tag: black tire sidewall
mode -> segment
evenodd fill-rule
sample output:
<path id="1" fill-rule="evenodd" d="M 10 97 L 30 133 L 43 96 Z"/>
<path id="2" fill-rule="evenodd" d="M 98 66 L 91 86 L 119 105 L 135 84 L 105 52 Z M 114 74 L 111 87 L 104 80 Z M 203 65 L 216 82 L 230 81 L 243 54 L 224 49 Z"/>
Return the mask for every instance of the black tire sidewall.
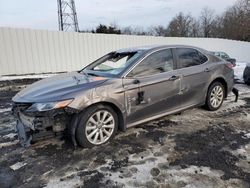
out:
<path id="1" fill-rule="evenodd" d="M 224 84 L 222 84 L 219 82 L 215 82 L 211 84 L 208 90 L 206 100 L 206 108 L 211 111 L 215 111 L 219 109 L 222 105 L 224 100 L 225 93 L 225 89 L 223 85 Z M 211 105 L 211 103 L 210 98 L 212 90 L 215 89 L 213 88 L 217 86 L 220 86 L 223 90 L 223 96 L 224 94 L 221 104 L 216 108 Z"/>
<path id="2" fill-rule="evenodd" d="M 85 131 L 86 127 L 86 124 L 89 118 L 96 112 L 100 110 L 106 110 L 112 114 L 114 118 L 115 123 L 115 127 L 113 132 L 111 136 L 108 140 L 101 144 L 100 145 L 102 145 L 113 139 L 117 131 L 118 127 L 118 117 L 116 112 L 110 106 L 104 105 L 96 105 L 92 106 L 83 111 L 82 113 L 78 114 L 78 121 L 76 131 L 76 140 L 79 146 L 84 147 L 90 148 L 95 146 L 99 146 L 99 145 L 95 145 L 89 142 L 87 138 L 86 137 Z"/>

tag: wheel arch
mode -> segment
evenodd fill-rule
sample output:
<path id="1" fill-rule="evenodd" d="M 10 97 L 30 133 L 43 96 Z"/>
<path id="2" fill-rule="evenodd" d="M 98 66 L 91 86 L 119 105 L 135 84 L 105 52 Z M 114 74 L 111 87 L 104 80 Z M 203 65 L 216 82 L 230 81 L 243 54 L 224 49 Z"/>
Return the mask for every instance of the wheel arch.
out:
<path id="1" fill-rule="evenodd" d="M 224 78 L 223 77 L 219 77 L 215 79 L 209 84 L 209 85 L 207 89 L 207 93 L 210 87 L 213 83 L 217 82 L 221 83 L 224 87 L 225 91 L 224 96 L 224 98 L 227 98 L 228 94 L 228 85 Z"/>
<path id="2" fill-rule="evenodd" d="M 118 106 L 111 102 L 103 101 L 99 102 L 94 103 L 83 109 L 77 113 L 75 113 L 72 117 L 71 122 L 68 126 L 67 128 L 68 130 L 69 135 L 70 133 L 71 140 L 75 147 L 79 146 L 78 145 L 76 139 L 76 130 L 78 123 L 79 120 L 79 113 L 81 113 L 84 113 L 88 108 L 99 105 L 107 105 L 111 107 L 117 114 L 118 118 L 118 130 L 123 131 L 127 130 L 126 129 L 125 120 L 125 118 L 121 110 Z"/>

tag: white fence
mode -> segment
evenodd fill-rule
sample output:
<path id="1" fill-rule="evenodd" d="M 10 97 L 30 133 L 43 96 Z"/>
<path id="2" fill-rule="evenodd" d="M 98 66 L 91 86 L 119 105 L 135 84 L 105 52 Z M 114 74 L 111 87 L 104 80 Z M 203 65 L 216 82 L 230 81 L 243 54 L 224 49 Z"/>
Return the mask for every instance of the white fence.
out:
<path id="1" fill-rule="evenodd" d="M 2 28 L 0 26 L 0 75 L 20 74 L 39 73 L 58 72 L 78 70 L 90 63 L 97 58 L 113 50 L 128 47 L 157 44 L 184 44 L 196 46 L 213 51 L 226 51 L 230 56 L 235 58 L 240 61 L 245 61 L 250 62 L 250 43 L 230 40 L 201 38 L 174 38 L 164 37 L 142 36 L 113 35 L 103 34 L 79 33 L 24 29 Z"/>

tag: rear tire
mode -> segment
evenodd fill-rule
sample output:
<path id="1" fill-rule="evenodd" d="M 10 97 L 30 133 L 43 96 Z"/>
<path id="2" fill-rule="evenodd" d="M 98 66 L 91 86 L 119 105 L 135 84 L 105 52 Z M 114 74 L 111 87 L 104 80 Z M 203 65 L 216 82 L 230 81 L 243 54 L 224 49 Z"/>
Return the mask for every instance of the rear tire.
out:
<path id="1" fill-rule="evenodd" d="M 205 105 L 206 109 L 210 110 L 211 111 L 215 111 L 219 109 L 223 103 L 225 94 L 225 89 L 222 83 L 218 82 L 215 82 L 211 84 L 208 90 L 207 96 L 206 99 L 206 103 Z"/>
<path id="2" fill-rule="evenodd" d="M 81 147 L 88 147 L 88 148 L 104 144 L 112 139 L 115 135 L 117 131 L 118 125 L 118 117 L 115 111 L 109 106 L 99 104 L 101 105 L 95 105 L 90 107 L 86 110 L 79 114 L 79 120 L 77 125 L 76 134 L 76 139 L 78 143 Z"/>

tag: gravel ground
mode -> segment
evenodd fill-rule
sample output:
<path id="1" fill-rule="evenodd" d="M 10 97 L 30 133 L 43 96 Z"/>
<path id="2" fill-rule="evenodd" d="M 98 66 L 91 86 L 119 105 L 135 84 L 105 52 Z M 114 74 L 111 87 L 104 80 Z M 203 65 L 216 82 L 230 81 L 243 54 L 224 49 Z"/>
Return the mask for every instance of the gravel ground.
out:
<path id="1" fill-rule="evenodd" d="M 67 140 L 54 138 L 38 142 L 26 149 L 20 146 L 13 128 L 15 121 L 11 113 L 11 98 L 15 93 L 34 80 L 22 80 L 18 81 L 4 81 L 0 82 L 0 166 L 0 187 L 96 187 L 178 187 L 250 187 L 250 87 L 242 84 L 237 84 L 241 94 L 238 103 L 233 102 L 234 97 L 230 96 L 218 112 L 209 112 L 199 108 L 187 110 L 178 115 L 173 115 L 132 128 L 118 134 L 113 141 L 102 146 L 90 149 L 74 148 Z"/>

